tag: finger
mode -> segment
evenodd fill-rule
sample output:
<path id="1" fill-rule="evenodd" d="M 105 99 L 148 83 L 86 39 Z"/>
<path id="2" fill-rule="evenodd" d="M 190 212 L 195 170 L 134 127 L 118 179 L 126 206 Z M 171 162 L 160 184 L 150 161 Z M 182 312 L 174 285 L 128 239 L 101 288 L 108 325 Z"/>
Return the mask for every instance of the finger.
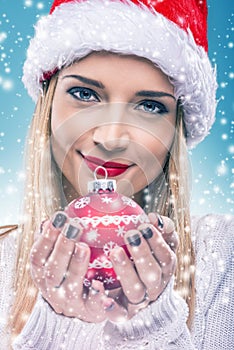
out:
<path id="1" fill-rule="evenodd" d="M 115 271 L 121 284 L 123 291 L 126 296 L 131 302 L 136 303 L 143 298 L 145 293 L 145 289 L 144 285 L 141 281 L 133 264 L 128 257 L 122 247 L 115 247 L 111 252 L 109 257 L 112 262 Z"/>
<path id="2" fill-rule="evenodd" d="M 63 280 L 66 273 L 75 247 L 75 243 L 73 239 L 69 239 L 70 235 L 77 236 L 80 230 L 79 228 L 69 224 L 66 224 L 63 231 L 58 237 L 51 253 L 45 265 L 45 275 L 48 288 L 49 287 L 59 287 Z"/>
<path id="3" fill-rule="evenodd" d="M 173 252 L 165 241 L 160 232 L 152 225 L 147 224 L 143 224 L 138 227 L 138 228 L 141 233 L 146 240 L 147 244 L 148 243 L 155 258 L 158 262 L 160 267 L 161 267 L 162 275 L 166 276 L 166 278 L 174 273 L 176 265 L 176 256 L 174 252 Z"/>
<path id="4" fill-rule="evenodd" d="M 158 262 L 155 258 L 153 254 L 152 249 L 150 246 L 138 230 L 130 230 L 125 234 L 124 238 L 127 244 L 128 249 L 134 261 L 134 263 L 140 279 L 145 287 L 144 292 L 141 297 L 138 301 L 139 303 L 144 297 L 146 289 L 147 290 L 150 300 L 154 300 L 158 297 L 159 293 L 159 289 L 161 285 L 162 273 L 161 268 Z M 130 301 L 132 302 L 132 298 Z"/>
<path id="5" fill-rule="evenodd" d="M 93 280 L 90 288 L 89 289 L 89 294 L 85 302 L 86 309 L 88 313 L 95 321 L 96 322 L 101 322 L 106 319 L 106 313 L 114 307 L 114 303 L 113 299 L 108 297 L 106 293 L 102 282 L 95 280 Z"/>
<path id="6" fill-rule="evenodd" d="M 161 216 L 158 214 L 153 213 L 149 213 L 148 216 L 150 220 L 151 223 L 161 232 L 164 239 L 170 247 L 174 252 L 177 250 L 179 243 L 179 239 L 178 235 L 175 230 L 175 226 L 172 220 L 169 218 L 165 216 Z"/>
<path id="7" fill-rule="evenodd" d="M 58 236 L 60 233 L 63 226 L 67 220 L 67 216 L 63 213 L 57 212 L 54 216 L 52 220 L 47 221 L 43 226 L 42 232 L 40 236 L 34 244 L 32 248 L 30 256 L 31 268 L 32 277 L 38 280 L 34 282 L 39 283 L 41 278 L 44 276 L 44 272 L 43 268 L 46 262 L 52 251 Z"/>
<path id="8" fill-rule="evenodd" d="M 113 290 L 105 290 L 104 289 L 103 284 L 104 283 L 101 283 L 103 289 L 105 293 L 103 297 L 102 298 L 102 304 L 104 308 L 105 314 L 105 319 L 107 319 L 113 322 L 123 322 L 129 319 L 128 311 L 126 307 L 122 306 L 124 305 L 119 301 L 120 295 L 124 295 L 122 288 L 117 288 Z M 93 280 L 95 281 L 92 282 L 98 282 L 100 283 L 101 282 Z M 93 283 L 92 284 L 93 287 Z"/>
<path id="9" fill-rule="evenodd" d="M 86 244 L 82 242 L 77 242 L 76 244 L 75 242 L 75 247 L 72 255 L 70 261 L 67 271 L 67 276 L 64 282 L 63 283 L 64 288 L 70 290 L 70 294 L 74 296 L 75 296 L 76 294 L 79 299 L 79 300 L 83 299 L 83 286 L 84 288 L 83 282 L 88 269 L 89 262 L 90 258 L 90 249 L 87 244 Z"/>
<path id="10" fill-rule="evenodd" d="M 122 306 L 119 304 L 114 300 L 112 305 L 111 308 L 106 309 L 106 318 L 111 321 L 113 322 L 122 323 L 129 319 L 129 315 L 127 309 Z"/>

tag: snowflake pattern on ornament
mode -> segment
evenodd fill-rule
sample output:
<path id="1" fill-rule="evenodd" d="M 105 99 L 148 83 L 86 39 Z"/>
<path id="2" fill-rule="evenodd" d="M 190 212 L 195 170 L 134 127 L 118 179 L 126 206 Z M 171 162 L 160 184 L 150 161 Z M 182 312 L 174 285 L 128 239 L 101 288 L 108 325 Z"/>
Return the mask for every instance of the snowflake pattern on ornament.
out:
<path id="1" fill-rule="evenodd" d="M 116 247 L 118 246 L 115 242 L 111 241 L 107 243 L 103 246 L 104 255 L 105 254 L 107 256 L 109 256 L 110 252 Z"/>
<path id="2" fill-rule="evenodd" d="M 113 284 L 115 281 L 116 280 L 112 277 L 106 277 L 103 282 L 107 284 Z"/>
<path id="3" fill-rule="evenodd" d="M 106 204 L 114 202 L 112 201 L 114 200 L 110 197 L 106 196 L 101 198 L 102 202 L 102 203 L 106 203 Z"/>
<path id="4" fill-rule="evenodd" d="M 125 226 L 122 226 L 118 225 L 118 229 L 115 230 L 115 232 L 116 232 L 118 237 L 123 237 L 126 232 L 125 230 Z"/>
<path id="5" fill-rule="evenodd" d="M 75 204 L 75 206 L 74 204 L 75 209 L 83 208 L 87 206 L 90 202 L 90 198 L 88 197 L 83 197 L 79 199 L 78 200 Z"/>
<path id="6" fill-rule="evenodd" d="M 125 205 L 132 207 L 136 207 L 137 204 L 130 198 L 128 197 L 122 196 L 122 200 Z"/>
<path id="7" fill-rule="evenodd" d="M 97 229 L 92 229 L 94 230 L 91 230 L 86 234 L 88 241 L 96 241 L 99 236 L 100 238 L 100 234 L 99 234 Z"/>

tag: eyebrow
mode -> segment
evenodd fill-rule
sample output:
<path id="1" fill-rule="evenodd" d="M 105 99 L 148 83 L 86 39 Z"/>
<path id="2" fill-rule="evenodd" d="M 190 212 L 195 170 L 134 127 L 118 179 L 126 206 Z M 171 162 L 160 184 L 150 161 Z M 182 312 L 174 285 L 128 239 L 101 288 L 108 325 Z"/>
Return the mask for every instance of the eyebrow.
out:
<path id="1" fill-rule="evenodd" d="M 99 81 L 82 76 L 80 75 L 73 74 L 62 77 L 62 79 L 69 78 L 73 78 L 78 80 L 86 84 L 90 85 L 103 89 L 105 89 L 105 86 Z M 170 97 L 176 100 L 176 98 L 171 94 L 161 91 L 141 90 L 143 91 L 139 91 L 134 95 L 138 96 L 145 97 Z"/>
<path id="2" fill-rule="evenodd" d="M 67 78 L 74 78 L 80 80 L 80 81 L 89 85 L 92 85 L 99 88 L 104 89 L 105 87 L 102 83 L 96 80 L 95 80 L 85 77 L 79 75 L 75 75 L 71 74 L 73 75 L 67 75 L 62 78 L 62 79 Z"/>
<path id="3" fill-rule="evenodd" d="M 149 97 L 170 97 L 174 99 L 175 100 L 176 100 L 175 96 L 174 96 L 171 94 L 161 91 L 153 91 L 143 90 L 138 92 L 137 91 L 136 96 Z"/>

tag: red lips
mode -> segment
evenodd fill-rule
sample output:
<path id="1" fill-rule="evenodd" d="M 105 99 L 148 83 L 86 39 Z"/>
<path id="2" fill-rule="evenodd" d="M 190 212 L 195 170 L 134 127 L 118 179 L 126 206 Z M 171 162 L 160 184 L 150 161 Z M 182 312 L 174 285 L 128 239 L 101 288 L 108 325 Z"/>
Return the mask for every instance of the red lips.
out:
<path id="1" fill-rule="evenodd" d="M 105 161 L 99 158 L 94 157 L 90 156 L 85 156 L 82 154 L 81 154 L 85 162 L 91 171 L 95 171 L 95 169 L 99 166 L 101 166 L 105 168 L 107 172 L 109 177 L 114 177 L 123 174 L 128 168 L 132 166 L 133 165 L 128 165 L 116 162 L 109 161 L 105 162 Z M 98 175 L 105 175 L 105 171 L 100 168 L 97 172 Z"/>

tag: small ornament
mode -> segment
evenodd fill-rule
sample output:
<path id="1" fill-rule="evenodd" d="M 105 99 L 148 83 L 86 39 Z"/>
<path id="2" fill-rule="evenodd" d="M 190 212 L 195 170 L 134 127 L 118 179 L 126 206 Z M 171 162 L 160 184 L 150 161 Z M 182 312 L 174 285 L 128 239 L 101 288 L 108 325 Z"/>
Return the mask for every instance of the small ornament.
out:
<path id="1" fill-rule="evenodd" d="M 86 286 L 90 286 L 92 279 L 97 279 L 104 283 L 105 289 L 113 289 L 121 286 L 118 280 L 109 256 L 112 249 L 120 245 L 126 252 L 129 257 L 130 255 L 124 240 L 124 235 L 128 230 L 135 229 L 142 223 L 149 222 L 148 217 L 140 206 L 131 199 L 116 192 L 116 181 L 112 179 L 107 179 L 107 170 L 99 165 L 95 170 L 94 174 L 95 180 L 88 183 L 88 194 L 72 201 L 67 208 L 67 213 L 72 220 L 79 223 L 83 227 L 83 231 L 79 241 L 87 243 L 91 250 L 91 254 L 89 266 L 84 283 Z M 105 179 L 97 179 L 97 173 L 100 168 L 105 172 Z"/>

